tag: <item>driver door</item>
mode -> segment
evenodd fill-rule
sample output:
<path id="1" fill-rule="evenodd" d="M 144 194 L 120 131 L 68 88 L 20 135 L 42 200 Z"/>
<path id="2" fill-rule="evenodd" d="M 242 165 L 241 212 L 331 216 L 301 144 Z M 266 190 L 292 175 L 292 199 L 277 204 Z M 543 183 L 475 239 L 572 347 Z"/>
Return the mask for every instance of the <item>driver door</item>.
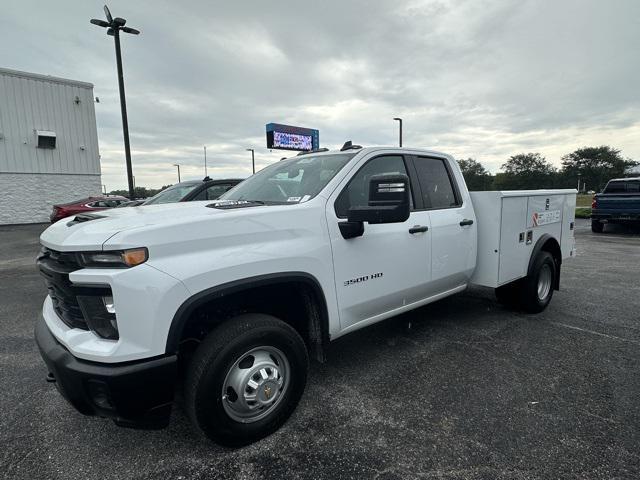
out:
<path id="1" fill-rule="evenodd" d="M 408 174 L 406 159 L 401 155 L 379 155 L 365 158 L 354 169 L 355 173 L 343 181 L 327 202 L 326 213 L 332 250 L 336 290 L 342 330 L 350 329 L 360 322 L 367 324 L 395 315 L 397 311 L 428 296 L 427 286 L 431 278 L 431 242 L 429 233 L 430 221 L 428 212 L 415 209 L 415 201 L 412 194 L 412 207 L 409 219 L 402 223 L 374 224 L 365 223 L 363 236 L 347 239 L 343 238 L 337 223 L 345 221 L 349 207 L 366 205 L 369 197 L 369 180 L 373 175 L 388 174 Z M 411 178 L 412 186 L 416 185 Z"/>

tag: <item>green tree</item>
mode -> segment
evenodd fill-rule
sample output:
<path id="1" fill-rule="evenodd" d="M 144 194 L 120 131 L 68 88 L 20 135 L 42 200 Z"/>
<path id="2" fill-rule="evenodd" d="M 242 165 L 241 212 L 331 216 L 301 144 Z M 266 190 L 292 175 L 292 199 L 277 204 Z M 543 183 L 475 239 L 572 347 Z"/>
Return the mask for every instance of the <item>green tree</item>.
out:
<path id="1" fill-rule="evenodd" d="M 598 147 L 584 147 L 562 157 L 562 170 L 563 182 L 565 186 L 574 187 L 577 185 L 578 174 L 580 177 L 580 181 L 586 183 L 587 188 L 599 191 L 604 187 L 609 179 L 623 177 L 628 173 L 631 168 L 638 165 L 638 162 L 628 159 L 623 158 L 619 150 L 608 146 L 600 146 Z"/>
<path id="2" fill-rule="evenodd" d="M 495 182 L 496 189 L 509 189 L 513 190 L 549 188 L 555 186 L 557 170 L 539 153 L 525 153 L 512 156 L 502 166 L 504 173 L 496 175 Z"/>
<path id="3" fill-rule="evenodd" d="M 471 158 L 466 159 L 461 159 L 457 160 L 468 188 L 471 191 L 480 191 L 491 190 L 493 183 L 493 178 L 492 176 L 481 163 Z"/>

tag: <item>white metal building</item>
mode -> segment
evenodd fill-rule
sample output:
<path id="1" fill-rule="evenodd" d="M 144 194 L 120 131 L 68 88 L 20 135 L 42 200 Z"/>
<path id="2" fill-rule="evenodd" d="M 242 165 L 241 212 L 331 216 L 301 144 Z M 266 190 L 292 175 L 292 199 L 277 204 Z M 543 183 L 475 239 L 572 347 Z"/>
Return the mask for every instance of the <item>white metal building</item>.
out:
<path id="1" fill-rule="evenodd" d="M 52 205 L 66 202 L 101 193 L 100 163 L 93 93 L 93 84 L 0 68 L 0 224 L 48 222 Z"/>

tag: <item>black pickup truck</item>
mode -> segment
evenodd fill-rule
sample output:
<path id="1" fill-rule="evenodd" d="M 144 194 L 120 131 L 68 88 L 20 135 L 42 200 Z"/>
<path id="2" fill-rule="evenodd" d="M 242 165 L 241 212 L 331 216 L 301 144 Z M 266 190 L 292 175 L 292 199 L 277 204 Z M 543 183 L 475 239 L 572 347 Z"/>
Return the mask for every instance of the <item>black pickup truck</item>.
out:
<path id="1" fill-rule="evenodd" d="M 592 204 L 591 223 L 592 231 L 596 233 L 602 233 L 604 228 L 604 223 L 633 223 L 640 224 L 640 177 L 613 179 L 609 181 L 602 192 L 594 196 Z"/>

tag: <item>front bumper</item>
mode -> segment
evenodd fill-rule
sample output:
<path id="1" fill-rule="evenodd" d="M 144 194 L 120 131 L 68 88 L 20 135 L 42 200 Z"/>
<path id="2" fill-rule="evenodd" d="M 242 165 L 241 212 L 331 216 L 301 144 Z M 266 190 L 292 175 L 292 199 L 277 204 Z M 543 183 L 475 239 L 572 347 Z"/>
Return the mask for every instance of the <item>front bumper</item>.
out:
<path id="1" fill-rule="evenodd" d="M 35 338 L 42 357 L 54 379 L 57 388 L 63 397 L 83 415 L 96 415 L 113 419 L 117 425 L 139 428 L 162 428 L 168 424 L 172 406 L 177 373 L 177 357 L 173 355 L 158 357 L 152 359 L 114 364 L 107 364 L 80 360 L 76 358 L 56 340 L 49 330 L 43 318 L 39 318 L 35 328 Z"/>

